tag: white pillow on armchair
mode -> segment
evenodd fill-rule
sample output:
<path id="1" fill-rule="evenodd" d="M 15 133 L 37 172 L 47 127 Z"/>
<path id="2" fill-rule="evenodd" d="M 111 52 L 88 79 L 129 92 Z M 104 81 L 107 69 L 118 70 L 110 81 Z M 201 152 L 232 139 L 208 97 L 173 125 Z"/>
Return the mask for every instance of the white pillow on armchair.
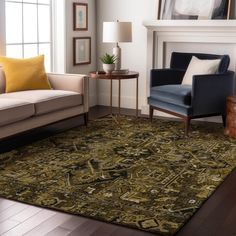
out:
<path id="1" fill-rule="evenodd" d="M 220 59 L 212 60 L 201 60 L 194 56 L 192 56 L 192 58 L 187 69 L 183 79 L 182 84 L 188 85 L 192 85 L 192 80 L 194 75 L 214 74 L 217 72 L 221 60 Z"/>

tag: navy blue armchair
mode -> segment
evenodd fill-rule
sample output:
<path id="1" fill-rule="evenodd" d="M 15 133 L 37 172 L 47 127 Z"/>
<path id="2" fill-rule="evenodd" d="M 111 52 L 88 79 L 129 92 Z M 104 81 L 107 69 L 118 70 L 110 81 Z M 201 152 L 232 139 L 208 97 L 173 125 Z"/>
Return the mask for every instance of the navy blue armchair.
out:
<path id="1" fill-rule="evenodd" d="M 219 55 L 195 53 L 185 53 L 173 52 L 171 58 L 170 69 L 151 69 L 151 78 L 150 95 L 148 98 L 148 102 L 150 109 L 150 118 L 152 122 L 154 109 L 174 115 L 183 119 L 185 123 L 185 133 L 188 134 L 191 119 L 198 118 L 221 115 L 223 120 L 223 124 L 225 125 L 226 103 L 226 97 L 232 95 L 234 92 L 234 80 L 235 76 L 234 72 L 228 70 L 230 59 L 228 55 Z M 221 60 L 216 74 L 204 75 L 194 75 L 192 85 L 181 85 L 182 81 L 187 68 L 193 55 L 200 59 L 219 59 Z"/>

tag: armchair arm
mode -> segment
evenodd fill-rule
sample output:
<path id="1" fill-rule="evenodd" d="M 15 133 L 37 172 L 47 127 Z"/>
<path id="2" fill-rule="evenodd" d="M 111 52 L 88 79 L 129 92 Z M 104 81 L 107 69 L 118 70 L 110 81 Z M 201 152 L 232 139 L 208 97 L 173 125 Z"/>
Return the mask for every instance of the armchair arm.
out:
<path id="1" fill-rule="evenodd" d="M 184 70 L 170 69 L 152 69 L 151 72 L 151 87 L 164 85 L 173 84 L 181 84 L 182 80 L 184 76 L 185 72 Z"/>
<path id="2" fill-rule="evenodd" d="M 89 79 L 86 75 L 76 74 L 59 74 L 47 73 L 48 79 L 53 89 L 60 90 L 64 90 L 77 92 L 83 95 L 84 111 L 87 112 L 88 112 L 89 100 L 89 83 L 88 79 Z"/>
<path id="3" fill-rule="evenodd" d="M 214 114 L 221 114 L 225 113 L 226 105 L 226 98 L 234 93 L 234 87 L 235 73 L 231 71 L 226 72 L 228 73 L 222 74 L 200 75 L 193 76 L 192 98 L 192 102 L 193 112 L 195 116 L 201 115 Z"/>

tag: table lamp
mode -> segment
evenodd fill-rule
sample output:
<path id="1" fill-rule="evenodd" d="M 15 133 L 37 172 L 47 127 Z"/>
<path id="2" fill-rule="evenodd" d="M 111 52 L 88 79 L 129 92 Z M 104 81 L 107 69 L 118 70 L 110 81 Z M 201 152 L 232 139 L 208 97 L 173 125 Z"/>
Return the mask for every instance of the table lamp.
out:
<path id="1" fill-rule="evenodd" d="M 123 42 L 132 42 L 132 23 L 130 22 L 122 22 L 116 21 L 118 22 L 104 22 L 103 25 L 103 42 L 108 43 L 116 43 L 116 47 L 114 48 L 113 49 L 113 53 L 116 57 L 117 58 L 115 64 L 115 71 L 117 72 L 122 71 L 121 68 L 121 49 L 118 44 L 118 43 Z"/>

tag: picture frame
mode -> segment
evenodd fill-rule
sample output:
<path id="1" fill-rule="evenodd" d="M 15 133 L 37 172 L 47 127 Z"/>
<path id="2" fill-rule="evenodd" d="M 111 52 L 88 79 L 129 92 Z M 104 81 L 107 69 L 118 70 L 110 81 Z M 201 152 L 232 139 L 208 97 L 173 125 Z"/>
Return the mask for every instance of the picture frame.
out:
<path id="1" fill-rule="evenodd" d="M 74 31 L 87 31 L 88 29 L 88 4 L 86 3 L 82 3 L 74 2 L 73 5 L 73 27 Z"/>
<path id="2" fill-rule="evenodd" d="M 161 18 L 161 10 L 162 0 L 157 0 L 156 7 L 157 5 L 157 19 L 160 20 Z"/>
<path id="3" fill-rule="evenodd" d="M 91 64 L 91 37 L 74 37 L 73 40 L 73 64 L 76 65 L 80 65 Z"/>
<path id="4" fill-rule="evenodd" d="M 230 13 L 231 4 L 231 0 L 197 0 L 199 1 L 193 0 L 160 0 L 161 3 L 159 7 L 160 7 L 159 12 L 160 10 L 160 19 L 167 20 L 194 20 L 225 19 L 229 19 Z"/>

